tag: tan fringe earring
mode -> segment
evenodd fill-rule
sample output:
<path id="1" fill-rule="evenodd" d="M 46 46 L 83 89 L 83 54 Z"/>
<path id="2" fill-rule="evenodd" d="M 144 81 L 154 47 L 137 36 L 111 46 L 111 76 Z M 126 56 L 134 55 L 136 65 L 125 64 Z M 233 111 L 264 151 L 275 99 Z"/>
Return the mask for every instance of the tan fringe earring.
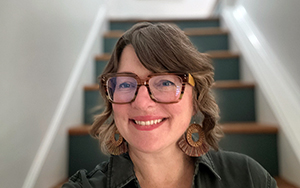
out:
<path id="1" fill-rule="evenodd" d="M 110 154 L 115 155 L 119 155 L 123 153 L 126 153 L 128 151 L 126 142 L 125 141 L 122 136 L 117 129 L 118 128 L 116 128 L 107 144 L 107 150 L 108 150 Z M 116 135 L 118 135 L 118 139 L 116 141 Z"/>
<path id="2" fill-rule="evenodd" d="M 182 135 L 178 142 L 178 145 L 180 148 L 186 155 L 194 157 L 198 157 L 206 153 L 209 149 L 209 145 L 206 143 L 205 136 L 204 132 L 199 124 L 191 124 L 187 130 L 185 134 Z M 198 133 L 199 137 L 197 141 L 194 141 L 192 137 L 193 132 L 194 133 Z"/>

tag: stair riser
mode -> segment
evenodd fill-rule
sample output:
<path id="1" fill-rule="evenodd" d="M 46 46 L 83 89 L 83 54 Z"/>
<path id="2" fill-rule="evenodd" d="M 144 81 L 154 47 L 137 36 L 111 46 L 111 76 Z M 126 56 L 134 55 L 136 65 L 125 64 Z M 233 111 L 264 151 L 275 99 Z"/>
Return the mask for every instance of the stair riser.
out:
<path id="1" fill-rule="evenodd" d="M 221 34 L 219 35 L 205 35 L 189 36 L 189 37 L 194 45 L 195 45 L 200 52 L 203 52 L 215 50 L 228 50 L 228 39 L 227 35 Z M 111 38 L 106 37 L 105 39 L 104 37 L 104 53 L 111 53 L 118 39 L 117 37 Z"/>
<path id="2" fill-rule="evenodd" d="M 85 91 L 84 96 L 84 123 L 87 124 L 92 124 L 94 121 L 94 116 L 100 114 L 104 109 L 104 105 L 101 105 L 104 103 L 99 91 Z"/>
<path id="3" fill-rule="evenodd" d="M 212 59 L 215 70 L 215 74 L 214 78 L 216 81 L 223 80 L 238 80 L 240 79 L 239 70 L 239 58 L 227 58 L 225 59 Z"/>
<path id="4" fill-rule="evenodd" d="M 215 74 L 214 78 L 216 81 L 221 80 L 239 80 L 240 77 L 239 72 L 239 62 L 238 58 L 226 58 L 222 59 L 212 59 L 215 70 Z M 101 74 L 104 69 L 106 65 L 107 61 L 102 60 L 98 60 L 94 63 L 96 63 L 95 83 L 98 83 L 98 76 L 101 75 Z"/>
<path id="5" fill-rule="evenodd" d="M 103 154 L 100 150 L 98 140 L 94 139 L 89 135 L 72 135 L 70 136 L 69 137 L 69 157 L 69 162 L 68 167 L 69 165 L 68 171 L 69 177 L 74 174 L 79 170 L 82 169 L 86 169 L 88 172 L 95 168 L 96 165 L 100 163 L 109 159 L 109 157 Z"/>
<path id="6" fill-rule="evenodd" d="M 182 29 L 191 28 L 195 28 L 212 27 L 219 27 L 219 20 L 209 20 L 205 21 L 171 21 L 175 24 Z M 110 30 L 122 30 L 124 31 L 130 29 L 136 22 L 111 22 L 110 25 Z M 157 22 L 153 22 L 151 23 L 155 23 Z M 169 23 L 171 23 L 170 22 L 166 21 Z"/>
<path id="7" fill-rule="evenodd" d="M 274 176 L 278 175 L 278 167 L 277 162 L 278 158 L 277 153 L 277 138 L 276 134 L 226 134 L 226 136 L 221 140 L 220 144 L 220 148 L 224 150 L 233 151 L 241 153 L 248 155 L 256 160 L 266 169 Z M 92 138 L 88 135 L 79 135 L 75 136 L 69 136 L 69 156 L 73 156 L 69 160 L 69 175 L 74 174 L 77 170 L 82 169 L 92 170 L 96 165 L 108 159 L 108 156 L 102 154 L 99 148 L 98 141 Z"/>
<path id="8" fill-rule="evenodd" d="M 255 119 L 254 94 L 254 88 L 243 88 L 241 89 L 213 89 L 218 104 L 221 112 L 221 118 L 220 122 L 224 123 L 227 122 L 237 122 L 242 121 L 254 122 L 256 118 Z M 85 91 L 85 124 L 92 124 L 94 115 L 95 115 L 103 110 L 103 105 L 102 99 L 98 91 Z M 99 108 L 96 110 L 94 109 Z"/>
<path id="9" fill-rule="evenodd" d="M 278 163 L 277 138 L 277 134 L 226 134 L 224 138 L 220 141 L 220 148 L 224 150 L 233 151 L 245 154 L 253 158 L 257 161 L 273 176 L 278 176 Z"/>
<path id="10" fill-rule="evenodd" d="M 220 111 L 221 120 L 220 121 L 221 123 L 232 122 L 252 122 L 256 121 L 255 112 L 255 105 L 254 88 L 234 88 L 226 89 L 215 88 L 217 89 L 213 89 L 214 94 L 218 105 L 219 105 Z"/>

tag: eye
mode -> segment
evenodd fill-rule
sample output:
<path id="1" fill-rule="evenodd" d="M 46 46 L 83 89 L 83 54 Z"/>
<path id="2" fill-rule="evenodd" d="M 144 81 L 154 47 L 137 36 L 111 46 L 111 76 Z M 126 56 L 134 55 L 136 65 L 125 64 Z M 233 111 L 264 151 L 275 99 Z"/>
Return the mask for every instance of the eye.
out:
<path id="1" fill-rule="evenodd" d="M 136 87 L 136 83 L 128 82 L 123 82 L 119 84 L 118 83 L 118 88 L 116 89 L 121 90 L 129 90 L 137 88 Z"/>
<path id="2" fill-rule="evenodd" d="M 172 82 L 168 80 L 164 80 L 166 81 L 162 80 L 160 84 L 162 86 L 172 86 L 176 85 Z"/>

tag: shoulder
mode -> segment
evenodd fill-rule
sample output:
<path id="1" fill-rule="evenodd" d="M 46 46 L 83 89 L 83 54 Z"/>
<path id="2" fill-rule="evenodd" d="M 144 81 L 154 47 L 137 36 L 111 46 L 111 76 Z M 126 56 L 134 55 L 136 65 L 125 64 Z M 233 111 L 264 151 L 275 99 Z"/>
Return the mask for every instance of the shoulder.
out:
<path id="1" fill-rule="evenodd" d="M 91 188 L 97 185 L 97 187 L 101 187 L 105 188 L 107 184 L 107 180 L 108 166 L 109 162 L 107 161 L 101 164 L 97 165 L 92 171 L 88 173 L 87 170 L 78 170 L 74 175 L 70 177 L 68 182 L 63 185 L 62 188 Z"/>
<path id="2" fill-rule="evenodd" d="M 221 178 L 223 182 L 230 181 L 235 178 L 235 183 L 241 182 L 245 184 L 247 182 L 255 187 L 276 187 L 276 183 L 274 179 L 270 175 L 260 164 L 250 157 L 243 154 L 233 152 L 223 151 L 211 151 L 207 153 L 207 156 L 211 162 L 215 171 Z"/>

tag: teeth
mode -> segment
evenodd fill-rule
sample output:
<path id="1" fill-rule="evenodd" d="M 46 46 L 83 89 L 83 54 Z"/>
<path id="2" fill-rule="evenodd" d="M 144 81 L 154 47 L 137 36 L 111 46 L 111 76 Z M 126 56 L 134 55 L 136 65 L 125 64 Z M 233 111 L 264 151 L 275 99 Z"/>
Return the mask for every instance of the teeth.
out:
<path id="1" fill-rule="evenodd" d="M 163 119 L 157 119 L 157 120 L 143 121 L 135 121 L 136 124 L 144 126 L 147 125 L 153 125 L 161 122 Z"/>

